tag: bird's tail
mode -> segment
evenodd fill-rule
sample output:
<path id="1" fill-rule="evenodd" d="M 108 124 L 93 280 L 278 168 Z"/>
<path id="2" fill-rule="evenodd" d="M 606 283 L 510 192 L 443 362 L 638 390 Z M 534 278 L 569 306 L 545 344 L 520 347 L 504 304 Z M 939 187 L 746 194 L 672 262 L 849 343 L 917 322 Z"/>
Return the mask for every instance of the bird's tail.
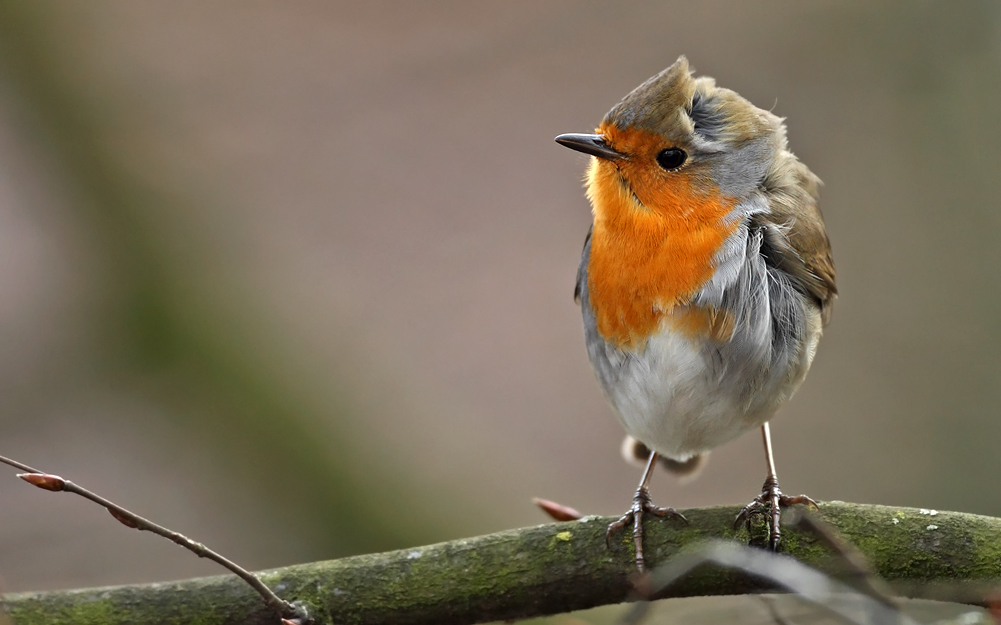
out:
<path id="1" fill-rule="evenodd" d="M 708 460 L 708 452 L 695 455 L 683 461 L 668 458 L 662 455 L 658 459 L 658 464 L 669 472 L 677 476 L 682 483 L 690 482 L 696 478 Z M 627 435 L 624 440 L 621 449 L 624 459 L 631 464 L 643 468 L 648 460 L 651 451 L 645 444 Z"/>

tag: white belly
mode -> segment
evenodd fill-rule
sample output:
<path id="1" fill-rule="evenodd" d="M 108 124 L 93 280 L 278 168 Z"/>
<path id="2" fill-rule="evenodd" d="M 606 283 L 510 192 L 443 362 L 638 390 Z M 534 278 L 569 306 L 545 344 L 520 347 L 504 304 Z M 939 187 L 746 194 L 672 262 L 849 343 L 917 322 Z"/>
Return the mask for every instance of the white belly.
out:
<path id="1" fill-rule="evenodd" d="M 683 460 L 728 442 L 769 420 L 782 403 L 789 399 L 804 379 L 820 336 L 820 314 L 809 315 L 806 340 L 788 366 L 777 372 L 743 363 L 739 368 L 713 358 L 713 352 L 682 334 L 665 330 L 651 338 L 642 353 L 630 354 L 620 353 L 622 374 L 603 390 L 627 433 L 659 453 L 672 459 Z"/>

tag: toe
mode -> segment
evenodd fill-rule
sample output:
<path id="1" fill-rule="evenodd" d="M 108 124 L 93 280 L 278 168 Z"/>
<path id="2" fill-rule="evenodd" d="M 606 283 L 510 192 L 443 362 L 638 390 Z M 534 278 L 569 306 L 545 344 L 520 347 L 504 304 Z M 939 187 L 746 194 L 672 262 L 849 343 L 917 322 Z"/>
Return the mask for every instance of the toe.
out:
<path id="1" fill-rule="evenodd" d="M 813 499 L 805 495 L 791 496 L 783 496 L 780 497 L 780 505 L 784 507 L 789 507 L 795 505 L 802 505 L 811 507 L 815 509 L 819 510 L 819 507 Z"/>
<path id="2" fill-rule="evenodd" d="M 634 512 L 630 511 L 608 526 L 606 530 L 605 539 L 606 547 L 610 547 L 612 535 L 623 528 L 633 520 Z"/>

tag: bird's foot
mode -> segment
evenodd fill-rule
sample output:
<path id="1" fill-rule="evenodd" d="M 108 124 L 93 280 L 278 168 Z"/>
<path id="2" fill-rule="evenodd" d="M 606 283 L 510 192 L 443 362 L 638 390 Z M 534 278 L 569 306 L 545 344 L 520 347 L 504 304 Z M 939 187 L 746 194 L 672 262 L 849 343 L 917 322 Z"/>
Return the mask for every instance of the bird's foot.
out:
<path id="1" fill-rule="evenodd" d="M 793 496 L 782 495 L 778 481 L 774 475 L 770 475 L 763 484 L 762 492 L 749 503 L 741 509 L 734 522 L 734 529 L 738 529 L 743 522 L 750 533 L 752 517 L 759 515 L 766 515 L 769 527 L 769 549 L 774 552 L 778 550 L 781 539 L 780 523 L 781 517 L 781 508 L 796 505 L 805 505 L 817 508 L 816 502 L 805 495 Z"/>
<path id="2" fill-rule="evenodd" d="M 610 545 L 610 539 L 614 533 L 624 528 L 631 522 L 633 526 L 633 538 L 635 546 L 635 560 L 638 571 L 643 572 L 646 568 L 643 547 L 643 529 L 642 520 L 644 515 L 648 514 L 662 518 L 676 518 L 688 523 L 687 519 L 681 514 L 672 508 L 665 508 L 656 506 L 651 503 L 649 493 L 646 488 L 639 488 L 634 495 L 632 506 L 622 517 L 608 526 L 605 537 L 606 547 Z"/>

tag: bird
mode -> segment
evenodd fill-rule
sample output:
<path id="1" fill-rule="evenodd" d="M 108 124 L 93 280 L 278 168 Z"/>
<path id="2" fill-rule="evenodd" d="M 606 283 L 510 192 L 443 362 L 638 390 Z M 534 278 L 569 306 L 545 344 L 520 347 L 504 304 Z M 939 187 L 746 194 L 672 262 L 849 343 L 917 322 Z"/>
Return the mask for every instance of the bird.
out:
<path id="1" fill-rule="evenodd" d="M 682 57 L 629 93 L 607 113 L 593 134 L 573 133 L 556 136 L 557 143 L 591 156 L 584 181 L 593 216 L 579 266 L 574 297 L 581 307 L 587 352 L 603 394 L 627 434 L 623 449 L 626 456 L 646 462 L 630 509 L 607 529 L 605 540 L 632 523 L 636 568 L 644 571 L 643 518 L 648 515 L 687 521 L 676 510 L 653 505 L 648 491 L 652 472 L 657 464 L 680 476 L 691 476 L 702 467 L 709 452 L 749 431 L 761 429 L 767 472 L 761 493 L 739 511 L 734 527 L 763 514 L 769 527 L 768 548 L 779 550 L 781 507 L 799 504 L 816 505 L 808 496 L 785 496 L 778 485 L 768 421 L 804 382 L 838 293 L 831 247 L 818 203 L 820 179 L 788 149 L 785 120 L 704 76 L 695 77 L 686 57 Z"/>

